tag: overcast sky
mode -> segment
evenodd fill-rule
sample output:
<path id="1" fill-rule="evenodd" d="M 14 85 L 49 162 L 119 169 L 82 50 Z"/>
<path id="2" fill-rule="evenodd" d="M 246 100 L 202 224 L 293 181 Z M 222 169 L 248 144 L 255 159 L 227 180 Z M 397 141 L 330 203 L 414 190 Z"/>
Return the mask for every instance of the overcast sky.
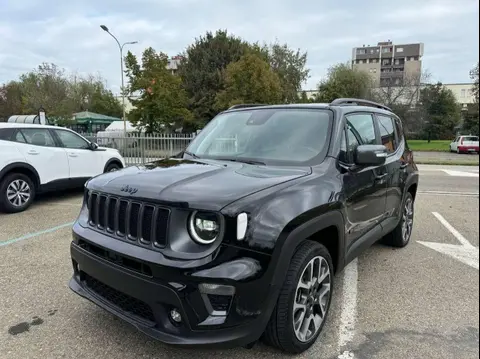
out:
<path id="1" fill-rule="evenodd" d="M 311 77 L 303 88 L 313 89 L 330 65 L 351 60 L 352 47 L 372 44 L 390 39 L 396 43 L 424 42 L 425 46 L 424 67 L 438 80 L 448 83 L 470 81 L 468 72 L 479 59 L 479 0 L 402 0 L 398 1 L 372 0 L 304 0 L 121 0 L 79 0 L 70 2 L 57 0 L 0 0 L 0 84 L 9 81 L 45 62 L 52 62 L 70 71 L 101 74 L 107 81 L 108 86 L 117 94 L 120 86 L 120 64 L 118 47 L 112 38 L 100 29 L 101 24 L 106 24 L 121 42 L 140 41 L 128 48 L 138 55 L 149 45 L 174 57 L 196 38 L 208 30 L 225 29 L 249 41 L 272 42 L 277 38 L 293 47 L 308 51 L 308 66 L 311 70 Z"/>

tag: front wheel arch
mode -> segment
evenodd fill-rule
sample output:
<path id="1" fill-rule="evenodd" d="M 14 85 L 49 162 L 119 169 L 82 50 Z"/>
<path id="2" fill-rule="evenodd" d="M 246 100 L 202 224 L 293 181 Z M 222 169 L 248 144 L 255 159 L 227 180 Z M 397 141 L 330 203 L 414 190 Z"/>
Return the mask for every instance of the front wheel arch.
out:
<path id="1" fill-rule="evenodd" d="M 276 250 L 273 254 L 272 259 L 274 265 L 269 267 L 268 271 L 272 271 L 272 281 L 275 286 L 281 286 L 284 281 L 291 259 L 296 251 L 305 241 L 310 240 L 316 241 L 322 244 L 322 241 L 316 235 L 334 228 L 330 233 L 336 233 L 336 258 L 332 258 L 335 264 L 335 272 L 340 272 L 346 266 L 345 257 L 345 231 L 344 218 L 340 210 L 333 210 L 299 225 L 288 234 L 284 240 L 279 239 Z"/>
<path id="2" fill-rule="evenodd" d="M 121 168 L 122 170 L 123 166 L 120 160 L 116 158 L 112 158 L 108 160 L 104 167 L 104 168 L 103 172 L 105 173 L 110 166 L 113 165 L 117 165 L 120 170 Z"/>

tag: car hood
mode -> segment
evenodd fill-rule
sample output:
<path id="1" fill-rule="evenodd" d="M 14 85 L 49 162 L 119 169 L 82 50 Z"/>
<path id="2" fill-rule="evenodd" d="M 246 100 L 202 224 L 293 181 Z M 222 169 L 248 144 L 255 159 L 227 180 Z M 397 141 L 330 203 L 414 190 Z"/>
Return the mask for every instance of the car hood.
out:
<path id="1" fill-rule="evenodd" d="M 129 197 L 164 203 L 177 207 L 191 208 L 218 211 L 227 205 L 243 197 L 264 189 L 311 174 L 311 167 L 291 168 L 253 165 L 236 162 L 205 160 L 165 159 L 139 166 L 133 166 L 114 172 L 103 174 L 94 178 L 89 181 L 87 187 L 92 190 L 125 197 Z"/>

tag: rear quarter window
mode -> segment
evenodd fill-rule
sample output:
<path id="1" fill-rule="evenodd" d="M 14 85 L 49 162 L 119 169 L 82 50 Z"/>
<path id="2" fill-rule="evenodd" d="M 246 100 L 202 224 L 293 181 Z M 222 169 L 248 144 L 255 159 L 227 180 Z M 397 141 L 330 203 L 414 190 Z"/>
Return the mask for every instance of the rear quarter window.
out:
<path id="1" fill-rule="evenodd" d="M 0 129 L 0 140 L 10 140 L 13 132 L 13 129 L 7 128 L 9 129 L 5 128 L 4 129 Z"/>

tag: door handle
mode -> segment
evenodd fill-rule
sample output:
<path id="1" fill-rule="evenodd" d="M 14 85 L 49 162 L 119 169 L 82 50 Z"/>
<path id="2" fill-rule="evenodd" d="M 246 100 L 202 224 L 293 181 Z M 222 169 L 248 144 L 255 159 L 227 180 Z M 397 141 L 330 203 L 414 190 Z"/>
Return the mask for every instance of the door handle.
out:
<path id="1" fill-rule="evenodd" d="M 402 169 L 402 170 L 407 168 L 408 167 L 408 163 L 403 163 L 400 165 L 400 169 Z"/>
<path id="2" fill-rule="evenodd" d="M 28 154 L 33 155 L 38 155 L 39 153 L 39 152 L 32 150 L 31 150 L 27 152 Z"/>
<path id="3" fill-rule="evenodd" d="M 74 153 L 69 153 L 69 157 L 78 157 L 78 155 Z"/>

